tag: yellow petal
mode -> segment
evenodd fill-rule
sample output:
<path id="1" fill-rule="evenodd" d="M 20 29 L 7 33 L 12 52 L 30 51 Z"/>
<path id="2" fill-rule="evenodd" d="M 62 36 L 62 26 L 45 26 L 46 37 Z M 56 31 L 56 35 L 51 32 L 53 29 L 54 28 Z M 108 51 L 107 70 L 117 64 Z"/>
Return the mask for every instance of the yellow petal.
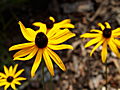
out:
<path id="1" fill-rule="evenodd" d="M 48 54 L 48 51 L 45 49 L 43 53 L 43 57 L 45 61 L 47 67 L 51 75 L 54 76 L 54 70 L 52 62 Z"/>
<path id="2" fill-rule="evenodd" d="M 19 85 L 21 85 L 21 84 L 18 80 L 14 79 L 12 83 Z"/>
<path id="3" fill-rule="evenodd" d="M 100 37 L 100 34 L 96 33 L 86 33 L 81 35 L 80 34 L 80 38 L 91 38 Z"/>
<path id="4" fill-rule="evenodd" d="M 19 76 L 24 70 L 25 69 L 22 69 L 18 71 L 13 77 L 15 78 Z"/>
<path id="5" fill-rule="evenodd" d="M 19 77 L 14 80 L 20 81 L 25 80 L 27 79 L 23 77 Z"/>
<path id="6" fill-rule="evenodd" d="M 6 82 L 6 78 L 4 79 L 0 79 L 0 83 Z"/>
<path id="7" fill-rule="evenodd" d="M 103 64 L 104 63 L 106 62 L 107 52 L 107 42 L 106 40 L 103 44 L 101 54 Z"/>
<path id="8" fill-rule="evenodd" d="M 101 39 L 103 40 L 99 41 L 99 44 L 98 42 L 96 46 L 95 44 L 95 46 L 92 50 L 90 54 L 91 57 L 93 53 L 105 40 L 106 39 Z"/>
<path id="9" fill-rule="evenodd" d="M 100 27 L 101 27 L 102 30 L 106 29 L 105 28 L 105 26 L 101 23 L 96 24 Z"/>
<path id="10" fill-rule="evenodd" d="M 30 47 L 36 44 L 32 42 L 30 43 L 26 43 L 15 45 L 9 48 L 9 51 L 21 49 Z"/>
<path id="11" fill-rule="evenodd" d="M 4 88 L 4 90 L 8 90 L 7 89 L 10 85 L 10 83 L 7 83 Z"/>
<path id="12" fill-rule="evenodd" d="M 96 37 L 98 38 L 95 38 L 91 40 L 88 42 L 87 43 L 85 46 L 85 48 L 90 46 L 100 41 L 101 39 L 101 37 Z"/>
<path id="13" fill-rule="evenodd" d="M 102 34 L 102 31 L 100 30 L 95 29 L 91 29 L 90 32 L 99 32 L 97 33 Z"/>
<path id="14" fill-rule="evenodd" d="M 12 70 L 13 72 L 13 68 L 14 67 L 10 66 L 9 71 L 9 75 L 12 75 L 13 76 Z"/>
<path id="15" fill-rule="evenodd" d="M 107 28 L 111 29 L 111 27 L 109 23 L 107 22 L 105 22 Z"/>
<path id="16" fill-rule="evenodd" d="M 22 58 L 18 57 L 15 57 L 14 60 L 24 60 L 22 61 L 27 60 L 28 60 L 34 57 L 38 50 L 37 46 L 36 48 L 34 48 L 32 52 L 27 56 Z"/>
<path id="17" fill-rule="evenodd" d="M 120 58 L 120 54 L 117 47 L 112 38 L 111 38 L 108 43 L 109 46 L 112 51 Z"/>
<path id="18" fill-rule="evenodd" d="M 51 16 L 50 15 L 49 19 L 54 22 L 55 22 L 55 19 Z"/>
<path id="19" fill-rule="evenodd" d="M 29 41 L 34 41 L 36 33 L 35 32 L 35 31 L 29 28 L 24 28 L 26 27 L 22 24 L 23 23 L 19 21 L 19 26 L 20 24 L 21 31 L 24 37 Z"/>
<path id="20" fill-rule="evenodd" d="M 46 49 L 48 49 L 48 53 L 49 55 L 60 68 L 64 71 L 66 71 L 66 69 L 62 61 L 57 54 L 48 48 Z"/>
<path id="21" fill-rule="evenodd" d="M 42 58 L 42 53 L 43 53 L 42 49 L 39 49 L 38 53 L 37 54 L 36 58 L 32 67 L 31 74 L 32 77 L 34 77 L 35 73 L 39 66 Z"/>
<path id="22" fill-rule="evenodd" d="M 6 85 L 8 83 L 6 82 L 0 82 L 0 87 Z"/>
<path id="23" fill-rule="evenodd" d="M 35 26 L 40 27 L 40 29 L 36 31 L 36 33 L 41 32 L 43 32 L 45 35 L 47 31 L 46 25 L 44 23 L 38 22 L 36 22 L 32 24 Z"/>
<path id="24" fill-rule="evenodd" d="M 0 76 L 4 78 L 8 78 L 7 77 L 4 73 L 0 72 Z"/>
<path id="25" fill-rule="evenodd" d="M 12 73 L 13 71 L 13 75 L 14 75 L 17 69 L 18 65 L 17 63 L 14 67 Z"/>
<path id="26" fill-rule="evenodd" d="M 51 40 L 48 41 L 48 44 L 58 44 L 62 43 L 67 40 L 70 39 L 70 38 L 75 36 L 76 35 L 72 33 L 68 33 L 70 34 L 67 34 L 63 36 L 60 38 L 55 38 Z"/>
<path id="27" fill-rule="evenodd" d="M 4 67 L 4 71 L 7 76 L 9 75 L 9 72 L 7 67 L 5 65 Z"/>
<path id="28" fill-rule="evenodd" d="M 60 45 L 48 45 L 49 48 L 55 50 L 59 50 L 68 49 L 72 49 L 74 48 L 70 45 L 62 44 Z"/>
<path id="29" fill-rule="evenodd" d="M 120 46 L 120 40 L 116 39 L 114 39 L 113 41 L 119 48 Z"/>
<path id="30" fill-rule="evenodd" d="M 11 87 L 15 90 L 16 90 L 15 84 L 11 83 Z"/>
<path id="31" fill-rule="evenodd" d="M 120 33 L 120 28 L 117 28 L 112 31 L 113 34 L 118 33 Z"/>
<path id="32" fill-rule="evenodd" d="M 35 46 L 27 48 L 21 50 L 17 52 L 13 55 L 14 59 L 16 57 L 21 57 L 25 56 L 29 54 L 33 51 L 34 47 Z"/>

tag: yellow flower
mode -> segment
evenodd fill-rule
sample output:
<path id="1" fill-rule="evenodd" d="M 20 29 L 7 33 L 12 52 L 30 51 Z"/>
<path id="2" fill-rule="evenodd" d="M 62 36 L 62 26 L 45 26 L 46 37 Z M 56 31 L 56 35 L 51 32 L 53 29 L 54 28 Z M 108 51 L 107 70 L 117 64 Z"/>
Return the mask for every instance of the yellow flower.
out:
<path id="1" fill-rule="evenodd" d="M 4 86 L 4 90 L 8 90 L 6 89 L 10 86 L 15 90 L 16 90 L 15 84 L 20 85 L 22 84 L 18 81 L 25 80 L 27 79 L 23 77 L 17 77 L 25 70 L 23 69 L 22 69 L 17 72 L 16 71 L 16 70 L 18 66 L 18 65 L 17 63 L 14 67 L 14 69 L 11 65 L 9 69 L 5 66 L 4 65 L 4 70 L 5 74 L 1 72 L 0 73 L 0 86 Z"/>
<path id="2" fill-rule="evenodd" d="M 61 45 L 59 44 L 65 41 L 74 36 L 76 35 L 74 34 L 67 29 L 61 30 L 51 28 L 49 32 L 47 32 L 47 30 L 46 25 L 42 23 L 39 23 L 40 29 L 36 31 L 35 31 L 30 28 L 25 28 L 25 27 L 19 20 L 19 23 L 23 36 L 30 42 L 26 43 L 15 45 L 9 48 L 9 51 L 22 49 L 21 50 L 14 54 L 14 60 L 22 60 L 22 61 L 31 59 L 32 58 L 36 55 L 36 58 L 32 67 L 31 74 L 32 78 L 34 76 L 37 69 L 40 63 L 41 63 L 42 57 L 42 55 L 44 59 L 47 67 L 52 76 L 54 75 L 54 71 L 53 66 L 51 59 L 53 59 L 53 60 L 64 72 L 66 69 L 62 61 L 57 54 L 53 51 L 51 50 L 57 50 L 68 49 L 72 49 L 74 48 L 70 45 L 62 44 Z"/>
<path id="3" fill-rule="evenodd" d="M 112 30 L 110 24 L 107 22 L 105 22 L 104 26 L 102 23 L 98 23 L 98 26 L 100 26 L 101 30 L 95 29 L 90 30 L 90 33 L 86 33 L 80 36 L 80 37 L 85 38 L 94 38 L 88 42 L 85 46 L 86 47 L 88 47 L 94 44 L 96 44 L 94 48 L 92 50 L 90 54 L 90 57 L 94 51 L 102 44 L 102 50 L 101 52 L 102 62 L 105 63 L 107 54 L 107 44 L 113 52 L 120 58 L 120 54 L 118 50 L 118 47 L 120 47 L 120 40 L 116 39 L 120 36 L 120 28 L 115 28 L 117 29 Z"/>

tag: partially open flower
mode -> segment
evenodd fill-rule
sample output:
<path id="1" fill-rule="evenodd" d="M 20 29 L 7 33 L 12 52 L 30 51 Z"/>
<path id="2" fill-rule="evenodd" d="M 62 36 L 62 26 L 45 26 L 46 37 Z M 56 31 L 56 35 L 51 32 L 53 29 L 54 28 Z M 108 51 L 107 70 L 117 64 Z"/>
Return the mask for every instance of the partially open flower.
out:
<path id="1" fill-rule="evenodd" d="M 94 44 L 96 44 L 94 48 L 92 50 L 90 54 L 91 56 L 92 54 L 102 43 L 102 53 L 101 51 L 102 62 L 105 63 L 107 54 L 107 46 L 108 44 L 110 48 L 120 59 L 120 54 L 118 50 L 118 47 L 120 47 L 120 40 L 116 39 L 120 36 L 120 28 L 115 28 L 117 29 L 112 30 L 110 24 L 107 22 L 106 21 L 104 26 L 102 23 L 98 23 L 98 26 L 102 27 L 101 28 L 101 30 L 94 29 L 90 30 L 90 33 L 86 33 L 80 36 L 82 38 L 94 38 L 88 42 L 85 46 L 86 47 L 88 47 Z M 95 32 L 96 33 L 91 33 L 91 32 Z"/>

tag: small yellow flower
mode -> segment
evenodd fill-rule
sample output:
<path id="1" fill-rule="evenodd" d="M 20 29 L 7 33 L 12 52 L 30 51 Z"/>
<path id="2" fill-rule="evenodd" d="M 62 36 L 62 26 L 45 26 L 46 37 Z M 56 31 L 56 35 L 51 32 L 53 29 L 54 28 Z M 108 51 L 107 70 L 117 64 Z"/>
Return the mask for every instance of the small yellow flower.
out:
<path id="1" fill-rule="evenodd" d="M 4 86 L 4 90 L 8 90 L 6 89 L 10 86 L 15 90 L 16 90 L 15 84 L 20 85 L 22 84 L 18 81 L 25 80 L 27 79 L 23 77 L 17 77 L 25 70 L 23 69 L 22 69 L 17 72 L 16 71 L 16 70 L 18 66 L 18 65 L 17 63 L 14 67 L 14 69 L 11 65 L 9 69 L 5 66 L 4 65 L 4 70 L 5 74 L 1 72 L 0 73 L 0 86 Z"/>
<path id="2" fill-rule="evenodd" d="M 92 50 L 90 54 L 90 57 L 94 51 L 102 44 L 102 50 L 101 52 L 102 62 L 105 63 L 107 54 L 107 46 L 108 44 L 110 48 L 120 59 L 120 54 L 118 50 L 118 47 L 120 47 L 120 40 L 116 39 L 120 36 L 120 28 L 115 28 L 117 29 L 112 30 L 110 24 L 107 22 L 105 22 L 104 26 L 102 23 L 98 23 L 98 26 L 100 26 L 101 30 L 94 29 L 90 30 L 90 33 L 86 33 L 80 36 L 82 38 L 94 38 L 88 42 L 85 46 L 86 47 L 88 47 L 94 44 L 96 44 L 94 48 Z"/>
<path id="3" fill-rule="evenodd" d="M 9 48 L 9 51 L 22 49 L 21 50 L 14 54 L 14 60 L 20 60 L 24 61 L 25 60 L 29 60 L 35 56 L 36 54 L 36 58 L 32 67 L 31 74 L 32 78 L 35 74 L 35 73 L 41 62 L 42 58 L 43 57 L 45 61 L 47 67 L 52 76 L 54 75 L 54 71 L 53 66 L 51 59 L 53 59 L 53 60 L 64 72 L 66 69 L 62 61 L 57 54 L 53 51 L 51 50 L 56 50 L 69 49 L 73 49 L 73 47 L 71 45 L 61 44 L 63 42 L 76 35 L 74 34 L 67 29 L 62 30 L 55 28 L 53 30 L 53 28 L 48 31 L 50 32 L 47 32 L 47 29 L 45 24 L 38 22 L 40 23 L 35 23 L 36 26 L 38 24 L 40 27 L 40 29 L 36 31 L 35 31 L 30 28 L 25 28 L 25 27 L 19 20 L 19 23 L 23 36 L 30 42 L 26 43 L 15 45 Z"/>

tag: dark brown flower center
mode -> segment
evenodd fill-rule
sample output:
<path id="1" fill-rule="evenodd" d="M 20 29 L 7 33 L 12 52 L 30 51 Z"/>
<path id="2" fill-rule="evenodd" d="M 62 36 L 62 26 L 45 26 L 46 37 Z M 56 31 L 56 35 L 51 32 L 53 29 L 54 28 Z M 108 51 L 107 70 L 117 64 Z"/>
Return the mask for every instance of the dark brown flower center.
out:
<path id="1" fill-rule="evenodd" d="M 36 46 L 39 48 L 45 48 L 46 47 L 48 43 L 48 39 L 46 35 L 42 32 L 40 32 L 36 35 L 35 42 Z"/>
<path id="2" fill-rule="evenodd" d="M 12 82 L 14 78 L 11 76 L 10 76 L 7 78 L 7 82 Z"/>
<path id="3" fill-rule="evenodd" d="M 108 38 L 112 37 L 111 36 L 111 32 L 112 33 L 111 29 L 105 28 L 103 31 L 103 37 Z"/>

